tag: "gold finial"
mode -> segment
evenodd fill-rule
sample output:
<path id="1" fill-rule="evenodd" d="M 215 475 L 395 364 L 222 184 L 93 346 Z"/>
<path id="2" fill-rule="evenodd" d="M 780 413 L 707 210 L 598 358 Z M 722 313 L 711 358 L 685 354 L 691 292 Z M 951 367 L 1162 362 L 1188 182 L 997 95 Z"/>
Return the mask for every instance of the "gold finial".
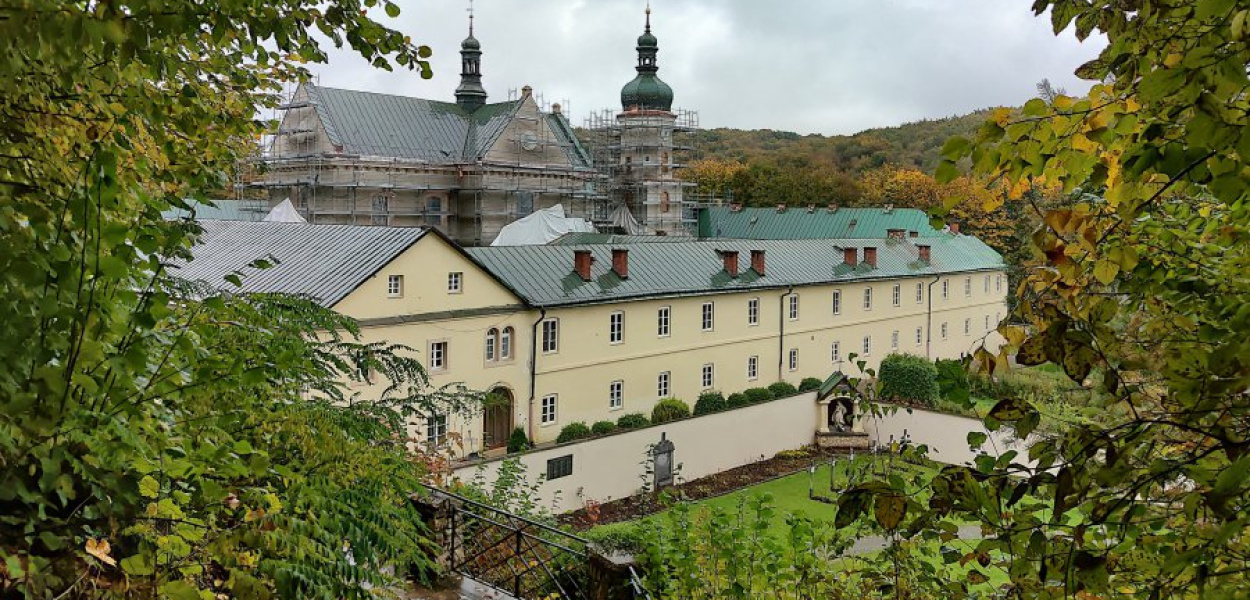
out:
<path id="1" fill-rule="evenodd" d="M 645 29 L 648 33 L 650 30 L 650 19 L 651 9 L 649 0 L 648 0 L 645 11 L 646 19 Z"/>

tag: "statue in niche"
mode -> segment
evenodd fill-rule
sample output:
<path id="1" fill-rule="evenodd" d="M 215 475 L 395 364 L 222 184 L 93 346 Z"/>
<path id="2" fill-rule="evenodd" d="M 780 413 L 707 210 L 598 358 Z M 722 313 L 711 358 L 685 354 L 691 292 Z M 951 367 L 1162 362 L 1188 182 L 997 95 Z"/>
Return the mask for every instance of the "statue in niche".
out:
<path id="1" fill-rule="evenodd" d="M 852 431 L 854 416 L 854 405 L 852 400 L 846 397 L 842 397 L 834 400 L 830 405 L 830 412 L 828 420 L 829 429 L 833 432 L 842 433 Z"/>

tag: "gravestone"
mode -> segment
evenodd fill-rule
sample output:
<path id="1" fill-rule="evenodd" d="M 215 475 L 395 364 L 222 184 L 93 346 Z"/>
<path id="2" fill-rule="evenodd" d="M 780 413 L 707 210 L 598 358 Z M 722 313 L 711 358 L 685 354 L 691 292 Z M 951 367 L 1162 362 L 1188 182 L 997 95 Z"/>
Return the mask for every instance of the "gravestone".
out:
<path id="1" fill-rule="evenodd" d="M 666 438 L 666 433 L 662 433 L 660 442 L 654 446 L 652 450 L 654 475 L 655 479 L 655 491 L 673 484 L 674 477 L 673 470 L 673 460 L 674 444 Z"/>

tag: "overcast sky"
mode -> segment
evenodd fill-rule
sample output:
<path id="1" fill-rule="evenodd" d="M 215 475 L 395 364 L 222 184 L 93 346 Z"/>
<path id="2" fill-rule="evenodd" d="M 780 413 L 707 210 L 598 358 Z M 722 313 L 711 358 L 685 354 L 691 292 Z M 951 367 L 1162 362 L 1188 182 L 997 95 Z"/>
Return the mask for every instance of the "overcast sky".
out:
<path id="1" fill-rule="evenodd" d="M 674 88 L 675 107 L 698 110 L 702 126 L 788 130 L 802 133 L 849 134 L 868 128 L 966 113 L 987 106 L 1020 105 L 1035 95 L 1035 84 L 1044 77 L 1073 94 L 1089 87 L 1071 74 L 1076 67 L 1095 56 L 1106 42 L 1095 36 L 1080 44 L 1070 31 L 1054 37 L 1048 16 L 1034 17 L 1026 0 L 652 0 L 652 28 L 660 43 L 659 76 Z M 620 108 L 619 91 L 634 75 L 635 41 L 643 28 L 645 0 L 476 0 L 476 36 L 483 46 L 483 82 L 491 101 L 508 100 L 509 90 L 529 85 L 547 102 L 562 102 L 575 126 L 591 111 Z M 424 80 L 410 71 L 378 71 L 347 52 L 333 52 L 330 64 L 316 67 L 321 85 L 450 100 L 459 78 L 459 44 L 467 32 L 467 0 L 397 0 L 404 12 L 390 24 L 433 48 L 434 79 Z"/>

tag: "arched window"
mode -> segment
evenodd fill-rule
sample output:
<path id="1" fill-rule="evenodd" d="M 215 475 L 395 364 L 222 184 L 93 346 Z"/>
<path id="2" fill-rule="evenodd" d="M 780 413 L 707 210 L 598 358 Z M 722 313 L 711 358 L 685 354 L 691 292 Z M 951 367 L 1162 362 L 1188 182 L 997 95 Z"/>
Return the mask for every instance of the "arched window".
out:
<path id="1" fill-rule="evenodd" d="M 499 336 L 499 330 L 492 328 L 487 332 L 485 344 L 485 359 L 488 361 L 492 361 L 496 360 L 497 354 L 497 347 Z"/>
<path id="2" fill-rule="evenodd" d="M 660 212 L 665 213 L 669 212 L 670 206 L 670 199 L 668 191 L 661 191 L 660 198 Z"/>
<path id="3" fill-rule="evenodd" d="M 501 360 L 511 360 L 512 342 L 514 333 L 514 329 L 511 327 L 507 327 L 502 330 L 502 333 L 500 339 L 500 350 L 499 354 Z"/>

